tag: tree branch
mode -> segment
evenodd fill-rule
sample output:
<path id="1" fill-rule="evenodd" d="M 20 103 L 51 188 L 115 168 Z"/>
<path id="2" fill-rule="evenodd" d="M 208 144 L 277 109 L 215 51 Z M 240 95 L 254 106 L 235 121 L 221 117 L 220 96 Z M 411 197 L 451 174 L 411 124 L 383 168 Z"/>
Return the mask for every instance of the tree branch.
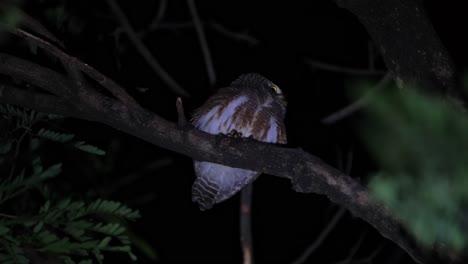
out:
<path id="1" fill-rule="evenodd" d="M 182 128 L 177 124 L 166 120 L 140 107 L 134 107 L 137 103 L 121 89 L 117 89 L 111 80 L 102 75 L 99 83 L 110 90 L 120 101 L 95 93 L 87 93 L 89 101 L 82 103 L 86 106 L 74 104 L 68 99 L 55 96 L 33 93 L 3 84 L 0 89 L 0 102 L 15 104 L 45 112 L 67 115 L 103 123 L 153 144 L 198 160 L 258 171 L 291 180 L 293 189 L 299 192 L 324 194 L 334 203 L 342 206 L 377 229 L 382 235 L 395 243 L 403 249 L 418 263 L 466 263 L 466 260 L 452 258 L 447 252 L 425 249 L 409 235 L 390 211 L 371 197 L 367 189 L 357 181 L 337 170 L 316 157 L 299 149 L 293 149 L 242 138 L 238 139 L 211 135 L 189 127 Z M 449 58 L 426 18 L 418 0 L 339 0 L 340 5 L 349 9 L 359 17 L 381 50 L 388 67 L 398 82 L 432 90 L 442 89 L 443 93 L 458 99 L 453 79 L 454 72 Z M 94 79 L 96 71 L 91 71 L 89 66 L 55 48 L 49 43 L 20 30 L 12 32 L 24 38 L 36 40 L 38 46 L 52 52 L 58 57 L 64 58 Z M 40 75 L 28 76 L 24 80 L 33 84 L 40 83 Z M 53 86 L 60 87 L 57 81 Z M 135 114 L 142 118 L 134 119 Z M 52 85 L 43 81 L 43 85 Z M 67 89 L 75 89 L 74 85 Z"/>
<path id="2" fill-rule="evenodd" d="M 40 47 L 46 51 L 60 59 L 63 62 L 67 62 L 74 65 L 79 69 L 85 73 L 96 81 L 108 90 L 117 98 L 124 103 L 129 105 L 138 106 L 137 102 L 129 95 L 127 94 L 125 90 L 112 80 L 108 78 L 104 75 L 90 66 L 71 56 L 61 50 L 52 44 L 40 38 L 20 29 L 16 28 L 9 27 L 5 27 L 8 31 L 20 37 L 34 42 Z"/>
<path id="3" fill-rule="evenodd" d="M 412 239 L 408 237 L 397 220 L 389 213 L 387 209 L 373 200 L 365 187 L 346 175 L 328 165 L 320 159 L 299 149 L 294 149 L 255 141 L 248 139 L 239 139 L 212 135 L 189 127 L 181 128 L 178 124 L 170 122 L 142 108 L 136 108 L 131 110 L 121 102 L 98 94 L 88 93 L 89 100 L 86 107 L 75 105 L 62 99 L 48 95 L 39 95 L 17 89 L 4 85 L 0 91 L 0 102 L 18 105 L 50 113 L 66 115 L 102 123 L 124 132 L 142 139 L 157 146 L 168 149 L 195 159 L 223 164 L 230 166 L 259 171 L 276 176 L 290 179 L 294 190 L 306 193 L 316 193 L 326 195 L 331 201 L 344 207 L 357 217 L 361 218 L 373 226 L 385 237 L 393 241 L 410 254 L 413 258 L 421 263 L 434 263 L 423 248 L 418 247 Z M 36 74 L 27 78 L 33 83 L 44 75 Z M 141 119 L 132 118 L 137 114 Z M 41 71 L 36 68 L 33 72 Z"/>
<path id="4" fill-rule="evenodd" d="M 380 50 L 386 64 L 399 87 L 414 87 L 443 95 L 457 105 L 463 105 L 465 101 L 455 83 L 453 62 L 445 49 L 426 15 L 425 10 L 420 0 L 335 0 L 340 7 L 347 9 L 355 15 L 364 26 L 376 45 Z"/>

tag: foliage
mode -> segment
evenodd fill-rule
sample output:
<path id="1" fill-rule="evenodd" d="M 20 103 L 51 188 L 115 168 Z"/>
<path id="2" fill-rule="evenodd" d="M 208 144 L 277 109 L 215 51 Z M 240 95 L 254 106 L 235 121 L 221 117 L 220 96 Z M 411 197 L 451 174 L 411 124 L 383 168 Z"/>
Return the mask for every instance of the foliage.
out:
<path id="1" fill-rule="evenodd" d="M 139 213 L 118 202 L 96 198 L 91 201 L 84 201 L 80 199 L 55 194 L 49 186 L 50 180 L 62 173 L 62 162 L 45 166 L 41 158 L 42 145 L 46 142 L 52 142 L 97 155 L 105 155 L 104 151 L 83 141 L 75 141 L 75 134 L 57 132 L 45 127 L 44 124 L 49 124 L 53 121 L 61 120 L 61 116 L 49 115 L 7 105 L 0 105 L 0 123 L 6 128 L 0 136 L 0 191 L 0 263 L 12 263 L 49 262 L 60 261 L 66 263 L 103 263 L 105 252 L 122 252 L 128 254 L 131 260 L 136 260 L 136 256 L 132 253 L 130 240 L 125 221 L 134 221 L 139 217 Z"/>
<path id="2" fill-rule="evenodd" d="M 362 135 L 370 150 L 379 163 L 382 170 L 370 183 L 370 188 L 377 197 L 386 203 L 420 241 L 428 246 L 438 242 L 444 243 L 454 249 L 459 250 L 466 247 L 468 236 L 467 229 L 463 226 L 463 212 L 468 202 L 468 164 L 465 159 L 468 155 L 468 119 L 465 113 L 460 112 L 441 99 L 422 94 L 411 89 L 405 89 L 399 92 L 395 89 L 380 93 L 371 100 L 368 110 L 369 119 L 362 126 Z"/>
<path id="3" fill-rule="evenodd" d="M 61 133 L 43 128 L 38 131 L 38 136 L 44 138 L 57 142 L 62 143 L 66 143 L 71 142 L 75 135 L 73 134 Z M 85 143 L 87 142 L 81 141 L 76 141 L 71 144 L 76 148 L 83 151 L 93 154 L 98 155 L 104 155 L 107 153 L 95 146 Z"/>

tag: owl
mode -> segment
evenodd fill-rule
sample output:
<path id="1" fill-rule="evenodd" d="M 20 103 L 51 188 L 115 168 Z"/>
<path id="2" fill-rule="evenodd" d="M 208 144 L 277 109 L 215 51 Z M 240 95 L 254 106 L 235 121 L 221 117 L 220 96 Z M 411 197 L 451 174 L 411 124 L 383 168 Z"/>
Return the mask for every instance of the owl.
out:
<path id="1" fill-rule="evenodd" d="M 227 87 L 220 89 L 213 95 L 199 108 L 194 113 L 191 122 L 196 128 L 211 134 L 222 134 L 253 138 L 258 141 L 286 144 L 286 134 L 284 122 L 287 103 L 280 88 L 272 82 L 257 73 L 249 73 L 240 76 Z M 259 172 L 202 161 L 194 161 L 194 170 L 197 177 L 192 187 L 192 201 L 198 203 L 201 210 L 211 209 L 214 204 L 219 203 L 231 197 L 259 176 Z"/>

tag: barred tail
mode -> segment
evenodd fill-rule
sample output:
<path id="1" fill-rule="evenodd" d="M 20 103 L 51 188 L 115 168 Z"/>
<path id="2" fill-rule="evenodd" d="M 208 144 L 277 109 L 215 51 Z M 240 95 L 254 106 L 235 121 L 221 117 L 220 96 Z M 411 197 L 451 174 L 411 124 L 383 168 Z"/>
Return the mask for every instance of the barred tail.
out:
<path id="1" fill-rule="evenodd" d="M 210 180 L 202 177 L 198 177 L 195 181 L 192 187 L 192 201 L 198 203 L 200 210 L 204 211 L 212 208 L 214 204 L 218 203 L 219 192 L 219 188 L 216 183 L 209 181 Z"/>

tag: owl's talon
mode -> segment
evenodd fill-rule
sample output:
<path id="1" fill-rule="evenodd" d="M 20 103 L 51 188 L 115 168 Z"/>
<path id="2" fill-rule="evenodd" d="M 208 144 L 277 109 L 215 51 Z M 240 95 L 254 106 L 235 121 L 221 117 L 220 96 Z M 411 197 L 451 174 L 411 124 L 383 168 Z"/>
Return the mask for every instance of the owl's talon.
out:
<path id="1" fill-rule="evenodd" d="M 234 129 L 231 130 L 231 131 L 226 134 L 226 136 L 234 138 L 240 138 L 242 137 L 242 133 Z"/>

